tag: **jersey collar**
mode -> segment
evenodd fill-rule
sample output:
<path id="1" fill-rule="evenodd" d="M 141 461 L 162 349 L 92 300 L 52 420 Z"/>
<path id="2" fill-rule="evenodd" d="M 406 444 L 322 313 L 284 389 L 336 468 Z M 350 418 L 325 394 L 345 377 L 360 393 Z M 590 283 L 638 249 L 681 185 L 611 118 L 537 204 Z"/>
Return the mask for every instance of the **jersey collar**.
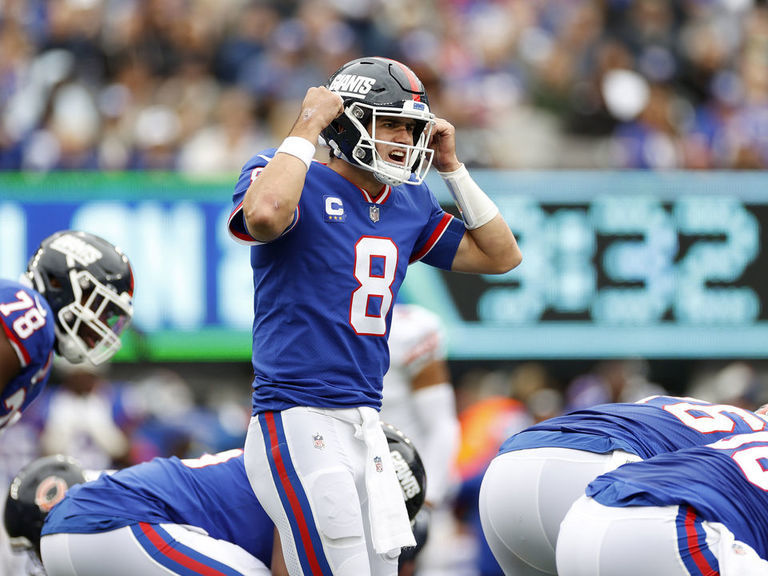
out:
<path id="1" fill-rule="evenodd" d="M 366 201 L 366 202 L 370 203 L 379 204 L 379 205 L 384 204 L 391 195 L 392 188 L 388 185 L 384 185 L 384 187 L 382 191 L 376 198 L 372 198 L 369 193 L 365 190 L 358 187 Z"/>

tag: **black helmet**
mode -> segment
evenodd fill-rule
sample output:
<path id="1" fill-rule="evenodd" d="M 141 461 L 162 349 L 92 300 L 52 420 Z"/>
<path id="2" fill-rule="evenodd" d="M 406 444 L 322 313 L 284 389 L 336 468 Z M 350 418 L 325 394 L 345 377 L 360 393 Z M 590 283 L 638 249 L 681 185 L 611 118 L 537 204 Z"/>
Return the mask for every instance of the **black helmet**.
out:
<path id="1" fill-rule="evenodd" d="M 128 258 L 117 248 L 107 241 L 95 235 L 80 231 L 60 231 L 46 238 L 29 261 L 24 278 L 47 300 L 55 316 L 56 351 L 71 362 L 78 363 L 87 359 L 95 365 L 110 359 L 121 347 L 120 334 L 130 322 L 133 313 L 132 300 L 134 285 L 133 273 Z"/>
<path id="2" fill-rule="evenodd" d="M 73 485 L 85 482 L 82 468 L 74 459 L 61 455 L 42 457 L 30 463 L 21 470 L 11 483 L 5 505 L 4 524 L 14 550 L 27 550 L 34 549 L 39 555 L 40 537 L 44 521 L 51 508 L 63 499 L 68 489 Z"/>
<path id="3" fill-rule="evenodd" d="M 422 182 L 432 162 L 433 152 L 428 146 L 435 121 L 430 109 L 424 86 L 412 70 L 398 61 L 377 57 L 357 59 L 347 63 L 332 75 L 326 85 L 328 89 L 340 95 L 344 102 L 344 112 L 322 131 L 321 135 L 331 148 L 334 155 L 356 166 L 373 172 L 378 180 L 388 185 L 415 184 Z M 417 124 L 414 134 L 414 141 L 412 146 L 399 145 L 406 153 L 404 164 L 388 162 L 376 150 L 376 143 L 386 142 L 375 137 L 376 118 L 383 115 L 414 119 Z"/>
<path id="4" fill-rule="evenodd" d="M 409 517 L 412 522 L 425 502 L 426 482 L 426 474 L 424 466 L 418 453 L 411 440 L 398 429 L 390 424 L 383 422 L 381 424 L 387 439 L 395 470 L 402 489 Z"/>
<path id="5" fill-rule="evenodd" d="M 424 548 L 429 538 L 429 526 L 431 515 L 428 507 L 422 507 L 412 521 L 412 529 L 414 537 L 416 541 L 416 545 L 412 547 L 403 547 L 398 560 L 401 566 L 405 563 L 413 561 Z"/>

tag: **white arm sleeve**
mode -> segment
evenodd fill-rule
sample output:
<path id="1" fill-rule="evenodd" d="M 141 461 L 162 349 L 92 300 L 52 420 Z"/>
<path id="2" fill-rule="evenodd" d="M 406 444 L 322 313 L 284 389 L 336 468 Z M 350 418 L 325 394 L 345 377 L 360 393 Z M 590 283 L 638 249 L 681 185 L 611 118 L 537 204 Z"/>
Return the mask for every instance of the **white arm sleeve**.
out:
<path id="1" fill-rule="evenodd" d="M 480 227 L 494 218 L 500 212 L 495 204 L 475 182 L 463 164 L 458 169 L 452 172 L 439 172 L 447 186 L 461 214 L 467 229 L 472 230 Z"/>
<path id="2" fill-rule="evenodd" d="M 427 472 L 427 488 L 426 499 L 434 504 L 438 504 L 447 496 L 455 469 L 455 461 L 460 439 L 460 427 L 456 412 L 454 389 L 450 384 L 446 382 L 418 389 L 413 392 L 413 406 L 422 425 L 424 434 L 423 445 L 417 447 Z"/>

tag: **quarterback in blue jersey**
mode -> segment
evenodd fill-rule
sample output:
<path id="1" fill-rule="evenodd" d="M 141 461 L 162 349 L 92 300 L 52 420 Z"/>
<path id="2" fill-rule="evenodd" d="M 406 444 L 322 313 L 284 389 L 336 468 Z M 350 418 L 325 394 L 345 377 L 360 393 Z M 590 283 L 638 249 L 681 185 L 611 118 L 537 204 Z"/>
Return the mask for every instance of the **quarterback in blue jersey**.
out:
<path id="1" fill-rule="evenodd" d="M 655 396 L 633 403 L 606 404 L 579 410 L 541 422 L 507 439 L 485 473 L 480 492 L 479 506 L 483 530 L 492 552 L 506 574 L 525 575 L 556 574 L 555 551 L 560 523 L 571 505 L 582 495 L 588 483 L 598 476 L 623 464 L 646 459 L 685 448 L 707 444 L 733 434 L 768 431 L 768 417 L 734 406 L 714 404 L 691 398 Z"/>
<path id="2" fill-rule="evenodd" d="M 384 58 L 362 58 L 347 63 L 331 76 L 326 86 L 309 88 L 290 134 L 277 149 L 262 151 L 246 163 L 235 188 L 228 228 L 234 239 L 251 246 L 254 289 L 253 355 L 253 416 L 245 444 L 246 469 L 254 490 L 279 529 L 288 568 L 293 575 L 395 575 L 400 547 L 415 543 L 404 508 L 397 500 L 395 470 L 386 454 L 378 421 L 383 377 L 389 362 L 387 340 L 393 305 L 409 264 L 418 261 L 447 270 L 477 273 L 505 273 L 522 260 L 515 238 L 495 205 L 477 185 L 456 156 L 454 126 L 432 114 L 423 84 L 406 65 Z M 464 221 L 445 213 L 422 180 L 433 163 L 456 200 Z M 320 135 L 332 150 L 327 165 L 313 159 Z"/>
<path id="3" fill-rule="evenodd" d="M 49 378 L 54 350 L 71 362 L 78 363 L 87 360 L 95 365 L 107 361 L 120 347 L 120 334 L 132 318 L 133 273 L 127 257 L 109 242 L 92 234 L 78 231 L 60 231 L 46 238 L 29 261 L 26 272 L 19 282 L 0 279 L 0 396 L 0 429 L 11 425 L 40 393 Z"/>
<path id="4" fill-rule="evenodd" d="M 768 574 L 768 476 L 765 463 L 768 458 L 768 431 L 730 436 L 708 445 L 685 449 L 624 466 L 598 477 L 587 486 L 586 492 L 569 510 L 562 524 L 557 545 L 557 568 L 559 576 L 636 576 L 652 574 L 668 576 L 755 576 Z"/>

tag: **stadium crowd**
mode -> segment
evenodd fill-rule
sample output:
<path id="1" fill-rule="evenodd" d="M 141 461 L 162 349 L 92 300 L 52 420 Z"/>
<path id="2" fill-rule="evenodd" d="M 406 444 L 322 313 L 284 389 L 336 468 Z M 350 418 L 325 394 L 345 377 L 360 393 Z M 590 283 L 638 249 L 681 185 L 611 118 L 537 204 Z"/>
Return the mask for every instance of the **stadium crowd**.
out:
<path id="1" fill-rule="evenodd" d="M 538 0 L 428 0 L 416 3 L 399 0 L 132 0 L 1 0 L 0 9 L 0 170 L 176 170 L 189 174 L 236 171 L 253 151 L 279 142 L 308 85 L 320 84 L 342 63 L 362 55 L 380 55 L 403 60 L 425 83 L 437 115 L 451 118 L 459 130 L 460 156 L 475 167 L 521 169 L 758 169 L 768 166 L 768 138 L 763 128 L 768 118 L 768 7 L 757 0 Z"/>

